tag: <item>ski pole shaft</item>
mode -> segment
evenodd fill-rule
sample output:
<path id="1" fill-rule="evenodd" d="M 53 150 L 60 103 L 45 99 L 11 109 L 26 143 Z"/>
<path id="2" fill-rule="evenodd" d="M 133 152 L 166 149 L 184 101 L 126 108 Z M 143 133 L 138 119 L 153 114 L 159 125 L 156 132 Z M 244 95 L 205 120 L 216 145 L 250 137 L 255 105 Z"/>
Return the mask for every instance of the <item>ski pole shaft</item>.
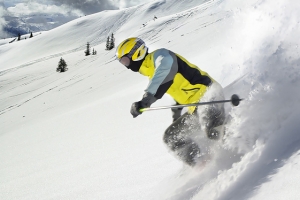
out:
<path id="1" fill-rule="evenodd" d="M 224 100 L 216 101 L 204 102 L 188 104 L 176 105 L 167 106 L 163 106 L 148 108 L 141 108 L 140 111 L 141 112 L 157 110 L 173 108 L 180 108 L 194 106 L 198 106 L 211 104 L 215 104 L 222 103 L 231 102 L 233 106 L 238 106 L 240 101 L 242 101 L 243 100 L 239 98 L 238 95 L 234 94 L 231 98 L 230 100 Z"/>

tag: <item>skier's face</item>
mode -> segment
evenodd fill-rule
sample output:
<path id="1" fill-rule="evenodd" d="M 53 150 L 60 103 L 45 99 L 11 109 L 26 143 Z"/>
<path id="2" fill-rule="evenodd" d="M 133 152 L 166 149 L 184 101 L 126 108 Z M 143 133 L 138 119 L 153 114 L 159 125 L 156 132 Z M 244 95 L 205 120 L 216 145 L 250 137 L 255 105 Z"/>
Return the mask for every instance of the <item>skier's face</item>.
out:
<path id="1" fill-rule="evenodd" d="M 143 60 L 139 61 L 132 61 L 129 57 L 125 55 L 124 57 L 123 55 L 123 57 L 119 59 L 119 61 L 122 65 L 126 66 L 126 67 L 134 72 L 138 72 L 142 63 Z"/>
<path id="2" fill-rule="evenodd" d="M 119 62 L 128 68 L 129 64 L 130 66 L 131 60 L 128 56 L 124 55 L 126 56 L 123 56 L 123 57 L 119 59 Z"/>
<path id="3" fill-rule="evenodd" d="M 138 72 L 141 66 L 143 61 L 142 60 L 140 61 L 132 61 L 128 67 L 126 67 L 134 72 Z"/>

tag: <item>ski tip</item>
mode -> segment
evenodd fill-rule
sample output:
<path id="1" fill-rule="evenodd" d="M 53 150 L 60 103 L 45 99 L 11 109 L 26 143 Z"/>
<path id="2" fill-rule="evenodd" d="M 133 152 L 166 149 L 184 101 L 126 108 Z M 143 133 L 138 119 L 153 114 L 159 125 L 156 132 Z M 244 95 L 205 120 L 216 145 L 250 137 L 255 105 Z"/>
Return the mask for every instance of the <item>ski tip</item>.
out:
<path id="1" fill-rule="evenodd" d="M 240 99 L 238 95 L 237 94 L 233 94 L 231 98 L 231 102 L 233 106 L 238 106 L 240 102 L 241 101 L 244 99 Z"/>

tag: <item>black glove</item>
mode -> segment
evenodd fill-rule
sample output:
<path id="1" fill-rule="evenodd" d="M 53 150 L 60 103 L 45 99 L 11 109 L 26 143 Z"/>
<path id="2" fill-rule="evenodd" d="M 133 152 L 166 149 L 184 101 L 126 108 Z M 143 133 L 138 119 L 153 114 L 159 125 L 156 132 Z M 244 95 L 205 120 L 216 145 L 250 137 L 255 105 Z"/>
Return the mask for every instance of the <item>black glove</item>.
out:
<path id="1" fill-rule="evenodd" d="M 143 113 L 141 112 L 140 111 L 141 108 L 146 108 L 150 107 L 152 103 L 153 103 L 157 100 L 154 96 L 153 94 L 146 92 L 143 96 L 142 100 L 137 102 L 135 102 L 132 104 L 130 112 L 134 118 L 141 114 Z"/>
<path id="2" fill-rule="evenodd" d="M 141 105 L 141 101 L 137 101 L 139 102 L 135 102 L 132 104 L 130 112 L 134 118 L 141 114 L 143 113 L 139 111 L 142 107 L 143 108 Z"/>
<path id="3" fill-rule="evenodd" d="M 181 115 L 182 109 L 184 108 L 171 108 L 172 114 L 173 122 L 177 120 Z M 178 103 L 176 103 L 176 105 L 181 105 Z"/>

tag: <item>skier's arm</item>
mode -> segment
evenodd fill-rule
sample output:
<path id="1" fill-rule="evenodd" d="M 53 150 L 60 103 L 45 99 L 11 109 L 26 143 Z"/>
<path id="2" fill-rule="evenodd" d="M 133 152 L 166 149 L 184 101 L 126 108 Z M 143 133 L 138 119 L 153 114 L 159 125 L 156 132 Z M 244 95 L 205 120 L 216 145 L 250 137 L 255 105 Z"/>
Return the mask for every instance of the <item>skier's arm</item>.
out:
<path id="1" fill-rule="evenodd" d="M 142 112 L 139 110 L 142 108 L 146 108 L 151 107 L 149 106 L 157 100 L 158 99 L 154 97 L 154 95 L 148 92 L 146 92 L 143 96 L 142 100 L 137 102 L 134 102 L 131 107 L 131 110 L 130 111 L 134 118 L 141 114 Z"/>
<path id="2" fill-rule="evenodd" d="M 160 99 L 166 92 L 172 84 L 175 76 L 178 71 L 177 57 L 176 57 L 175 53 L 172 52 L 166 49 L 159 49 L 154 53 L 153 57 L 153 61 L 155 65 L 155 71 L 154 75 L 145 91 L 147 93 L 153 94 L 153 95 L 156 99 Z"/>
<path id="3" fill-rule="evenodd" d="M 164 49 L 158 49 L 154 54 L 154 62 L 156 70 L 155 71 L 154 75 L 149 84 L 141 101 L 133 103 L 131 107 L 131 111 L 130 111 L 134 118 L 141 114 L 142 113 L 138 110 L 141 108 L 145 108 L 150 107 L 152 103 L 153 103 L 158 99 L 162 98 L 162 97 L 173 83 L 173 80 L 178 70 L 177 59 L 176 55 L 172 52 L 168 50 Z"/>

